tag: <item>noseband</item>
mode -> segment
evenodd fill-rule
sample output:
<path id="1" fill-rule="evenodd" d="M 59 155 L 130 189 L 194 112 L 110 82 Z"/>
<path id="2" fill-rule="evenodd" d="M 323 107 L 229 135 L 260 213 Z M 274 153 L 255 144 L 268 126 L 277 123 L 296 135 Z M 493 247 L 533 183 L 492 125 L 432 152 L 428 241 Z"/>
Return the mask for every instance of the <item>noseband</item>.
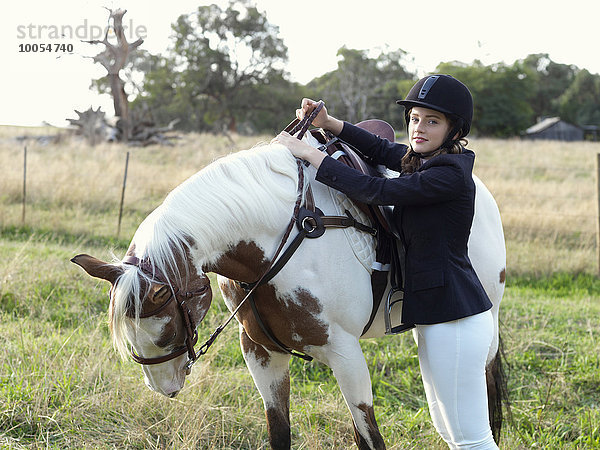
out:
<path id="1" fill-rule="evenodd" d="M 193 323 L 190 310 L 186 302 L 189 299 L 201 295 L 207 291 L 208 286 L 202 286 L 199 290 L 193 291 L 181 292 L 178 288 L 174 288 L 165 276 L 161 273 L 147 260 L 141 260 L 134 256 L 126 256 L 121 263 L 138 267 L 142 272 L 154 279 L 161 284 L 169 286 L 171 293 L 168 299 L 160 306 L 156 309 L 150 312 L 140 314 L 139 318 L 148 318 L 156 315 L 167 307 L 174 299 L 177 303 L 178 309 L 182 317 L 186 333 L 185 346 L 179 347 L 167 355 L 150 358 L 145 358 L 137 354 L 132 347 L 131 352 L 132 359 L 136 362 L 143 365 L 152 365 L 167 362 L 180 356 L 187 352 L 188 356 L 188 360 L 185 367 L 188 371 L 198 358 L 194 349 L 194 347 L 198 340 L 198 335 Z"/>

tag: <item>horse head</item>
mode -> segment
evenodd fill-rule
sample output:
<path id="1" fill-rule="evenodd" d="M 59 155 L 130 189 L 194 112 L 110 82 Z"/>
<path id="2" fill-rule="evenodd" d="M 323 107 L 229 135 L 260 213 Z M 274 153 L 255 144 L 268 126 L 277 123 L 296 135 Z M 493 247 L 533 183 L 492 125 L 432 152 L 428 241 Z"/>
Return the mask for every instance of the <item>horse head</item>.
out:
<path id="1" fill-rule="evenodd" d="M 121 263 L 111 264 L 88 255 L 82 254 L 74 257 L 71 261 L 79 265 L 91 276 L 109 281 L 111 285 L 109 297 L 109 322 L 114 346 L 123 357 L 130 353 L 134 360 L 142 365 L 146 385 L 151 389 L 168 397 L 174 397 L 182 389 L 185 378 L 196 358 L 194 346 L 197 340 L 197 327 L 206 314 L 211 304 L 212 294 L 208 277 L 203 273 L 187 269 L 176 274 L 154 267 L 146 261 L 128 255 Z"/>

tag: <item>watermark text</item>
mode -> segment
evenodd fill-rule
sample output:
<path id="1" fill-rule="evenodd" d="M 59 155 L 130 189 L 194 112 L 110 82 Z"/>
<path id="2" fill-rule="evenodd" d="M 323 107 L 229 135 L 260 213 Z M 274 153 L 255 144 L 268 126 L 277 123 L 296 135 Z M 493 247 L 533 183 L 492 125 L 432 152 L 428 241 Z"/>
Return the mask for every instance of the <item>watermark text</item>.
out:
<path id="1" fill-rule="evenodd" d="M 106 34 L 115 36 L 112 26 L 103 27 L 93 24 L 89 24 L 87 19 L 84 19 L 83 23 L 75 26 L 71 25 L 45 25 L 37 24 L 19 25 L 16 27 L 17 35 L 17 39 L 39 40 L 66 39 L 95 40 L 102 40 Z M 128 40 L 146 39 L 147 34 L 147 28 L 143 25 L 134 26 L 133 21 L 130 19 L 128 24 L 123 24 L 123 31 Z"/>

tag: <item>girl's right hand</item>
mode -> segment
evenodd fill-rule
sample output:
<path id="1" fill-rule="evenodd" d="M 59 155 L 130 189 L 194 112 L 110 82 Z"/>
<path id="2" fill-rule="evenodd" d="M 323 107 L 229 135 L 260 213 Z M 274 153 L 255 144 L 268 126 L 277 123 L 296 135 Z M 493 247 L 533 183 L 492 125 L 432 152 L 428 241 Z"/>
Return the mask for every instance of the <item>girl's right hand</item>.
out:
<path id="1" fill-rule="evenodd" d="M 310 114 L 314 109 L 317 106 L 318 102 L 308 98 L 303 98 L 301 104 L 301 108 L 296 110 L 296 115 L 299 120 L 302 120 L 305 116 Z M 316 127 L 324 128 L 328 121 L 329 117 L 327 110 L 324 105 L 319 113 L 315 118 L 312 123 Z"/>
<path id="2" fill-rule="evenodd" d="M 315 118 L 312 123 L 316 127 L 322 128 L 333 132 L 336 136 L 340 133 L 343 127 L 343 122 L 328 114 L 327 109 L 324 105 L 323 107 Z M 305 116 L 310 114 L 318 104 L 318 102 L 308 98 L 303 98 L 301 104 L 301 108 L 296 110 L 296 115 L 299 120 L 302 120 Z"/>

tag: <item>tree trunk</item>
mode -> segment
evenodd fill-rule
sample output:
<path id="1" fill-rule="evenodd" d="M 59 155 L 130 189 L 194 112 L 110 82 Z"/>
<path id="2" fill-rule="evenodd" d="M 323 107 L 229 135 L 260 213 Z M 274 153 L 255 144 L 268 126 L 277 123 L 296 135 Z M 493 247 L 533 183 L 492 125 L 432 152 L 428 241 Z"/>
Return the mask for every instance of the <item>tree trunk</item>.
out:
<path id="1" fill-rule="evenodd" d="M 140 38 L 131 44 L 127 42 L 122 24 L 123 17 L 127 10 L 119 9 L 115 11 L 110 10 L 109 22 L 112 18 L 113 24 L 113 30 L 117 39 L 116 45 L 111 44 L 108 40 L 108 28 L 103 40 L 83 41 L 93 44 L 103 44 L 105 49 L 93 58 L 94 62 L 98 62 L 105 67 L 108 73 L 115 112 L 115 116 L 119 117 L 119 127 L 121 131 L 123 141 L 128 141 L 131 137 L 132 124 L 129 115 L 128 99 L 124 87 L 124 83 L 119 74 L 120 70 L 127 64 L 129 54 L 143 43 L 143 39 Z"/>

